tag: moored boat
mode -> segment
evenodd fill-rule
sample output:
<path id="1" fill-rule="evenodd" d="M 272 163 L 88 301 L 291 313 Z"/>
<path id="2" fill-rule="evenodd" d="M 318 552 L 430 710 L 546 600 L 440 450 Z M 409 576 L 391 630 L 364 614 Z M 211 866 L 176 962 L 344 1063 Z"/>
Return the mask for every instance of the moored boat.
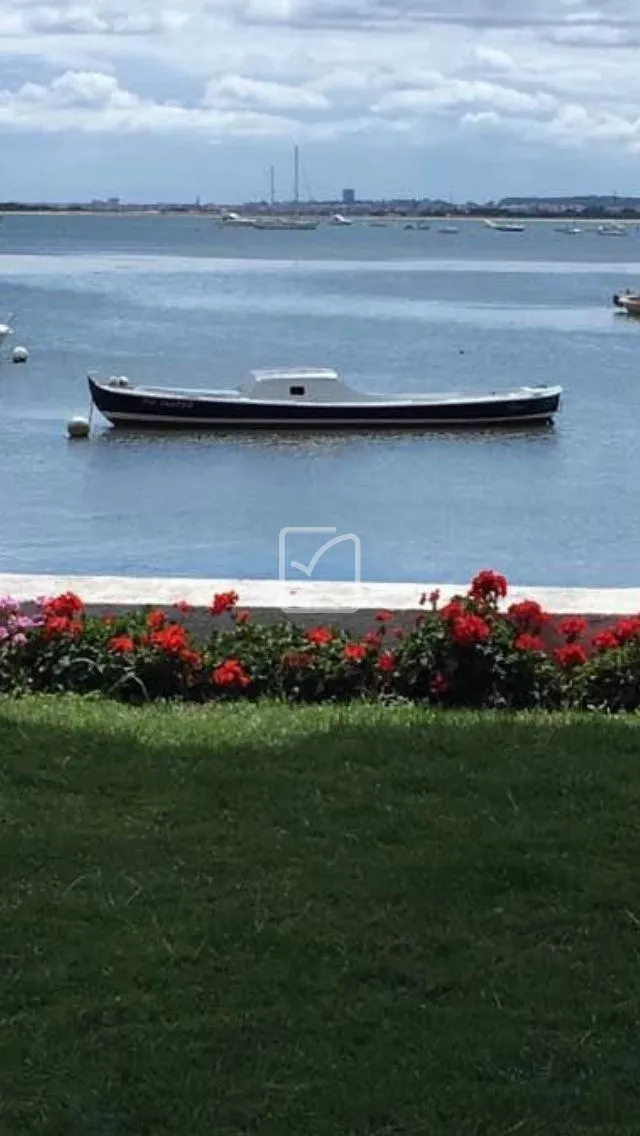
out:
<path id="1" fill-rule="evenodd" d="M 489 218 L 485 218 L 484 223 L 486 226 L 493 230 L 502 232 L 519 233 L 525 230 L 524 224 L 518 222 L 500 221 L 496 221 Z"/>
<path id="2" fill-rule="evenodd" d="M 124 377 L 101 380 L 91 373 L 88 378 L 93 405 L 116 427 L 160 427 L 208 429 L 303 428 L 371 429 L 497 425 L 549 422 L 559 409 L 562 387 L 525 387 L 506 391 L 397 395 L 363 392 L 349 387 L 334 370 L 311 368 L 252 370 L 246 382 L 234 389 L 211 390 L 195 389 L 171 389 L 132 385 Z"/>
<path id="3" fill-rule="evenodd" d="M 614 306 L 630 315 L 640 316 L 640 293 L 635 293 L 630 290 L 624 291 L 626 292 L 614 294 L 613 299 Z"/>

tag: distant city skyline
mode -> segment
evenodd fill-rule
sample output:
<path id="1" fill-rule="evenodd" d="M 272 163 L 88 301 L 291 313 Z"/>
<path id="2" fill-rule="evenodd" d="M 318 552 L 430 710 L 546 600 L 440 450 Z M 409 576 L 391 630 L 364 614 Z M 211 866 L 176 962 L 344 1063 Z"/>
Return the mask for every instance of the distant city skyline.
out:
<path id="1" fill-rule="evenodd" d="M 635 194 L 640 191 L 640 7 L 618 0 L 445 0 L 128 0 L 50 0 L 44 4 L 5 0 L 0 10 L 0 123 L 4 159 L 0 184 L 0 199 L 49 202 L 93 199 L 246 201 L 270 198 L 270 169 L 274 168 L 276 197 L 290 200 L 293 186 L 291 159 L 294 144 L 301 146 L 301 196 L 340 201 L 344 186 L 375 199 L 424 197 L 484 201 L 515 195 Z"/>

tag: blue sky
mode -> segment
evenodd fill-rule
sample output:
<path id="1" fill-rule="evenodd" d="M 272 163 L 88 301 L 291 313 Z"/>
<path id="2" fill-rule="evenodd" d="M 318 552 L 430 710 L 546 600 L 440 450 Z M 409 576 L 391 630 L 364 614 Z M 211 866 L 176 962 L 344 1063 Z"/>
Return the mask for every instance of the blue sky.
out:
<path id="1" fill-rule="evenodd" d="M 78 200 L 115 195 L 130 200 L 194 200 L 229 202 L 267 195 L 269 165 L 275 164 L 279 195 L 291 195 L 291 147 L 301 144 L 305 196 L 328 197 L 351 185 L 363 196 L 449 196 L 462 200 L 526 193 L 640 193 L 640 0 L 63 0 L 0 0 L 0 126 L 3 154 L 0 199 Z"/>

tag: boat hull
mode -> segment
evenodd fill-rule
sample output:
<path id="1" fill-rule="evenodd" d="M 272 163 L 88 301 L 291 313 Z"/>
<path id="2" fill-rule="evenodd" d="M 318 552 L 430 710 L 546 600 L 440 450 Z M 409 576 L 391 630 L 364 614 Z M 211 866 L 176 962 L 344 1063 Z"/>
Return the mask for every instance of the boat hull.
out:
<path id="1" fill-rule="evenodd" d="M 476 400 L 435 403 L 373 401 L 361 404 L 260 402 L 256 400 L 217 399 L 213 396 L 164 396 L 157 392 L 109 387 L 89 379 L 91 395 L 95 406 L 116 428 L 167 428 L 227 430 L 232 429 L 312 429 L 392 429 L 426 427 L 492 426 L 549 422 L 559 409 L 560 393 L 555 389 L 547 393 L 523 393 L 521 398 L 507 397 L 482 401 Z"/>

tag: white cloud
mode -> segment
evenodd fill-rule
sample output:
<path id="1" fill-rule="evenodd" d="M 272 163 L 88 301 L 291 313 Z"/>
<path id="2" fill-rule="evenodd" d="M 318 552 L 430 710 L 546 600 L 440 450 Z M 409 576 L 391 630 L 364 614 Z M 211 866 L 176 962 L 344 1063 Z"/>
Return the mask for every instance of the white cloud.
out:
<path id="1" fill-rule="evenodd" d="M 254 79 L 237 75 L 227 75 L 221 78 L 212 79 L 207 85 L 204 98 L 204 105 L 220 108 L 258 107 L 270 111 L 314 111 L 328 109 L 330 104 L 327 98 L 320 93 L 301 86 Z"/>
<path id="2" fill-rule="evenodd" d="M 357 135 L 372 141 L 382 134 L 423 145 L 464 143 L 470 131 L 536 141 L 550 151 L 592 146 L 595 152 L 636 153 L 640 112 L 640 71 L 632 44 L 640 41 L 640 0 L 459 0 L 126 0 L 0 0 L 0 60 L 21 67 L 19 80 L 4 79 L 0 97 L 0 129 L 25 132 L 148 133 L 211 138 L 304 138 L 307 144 Z"/>

